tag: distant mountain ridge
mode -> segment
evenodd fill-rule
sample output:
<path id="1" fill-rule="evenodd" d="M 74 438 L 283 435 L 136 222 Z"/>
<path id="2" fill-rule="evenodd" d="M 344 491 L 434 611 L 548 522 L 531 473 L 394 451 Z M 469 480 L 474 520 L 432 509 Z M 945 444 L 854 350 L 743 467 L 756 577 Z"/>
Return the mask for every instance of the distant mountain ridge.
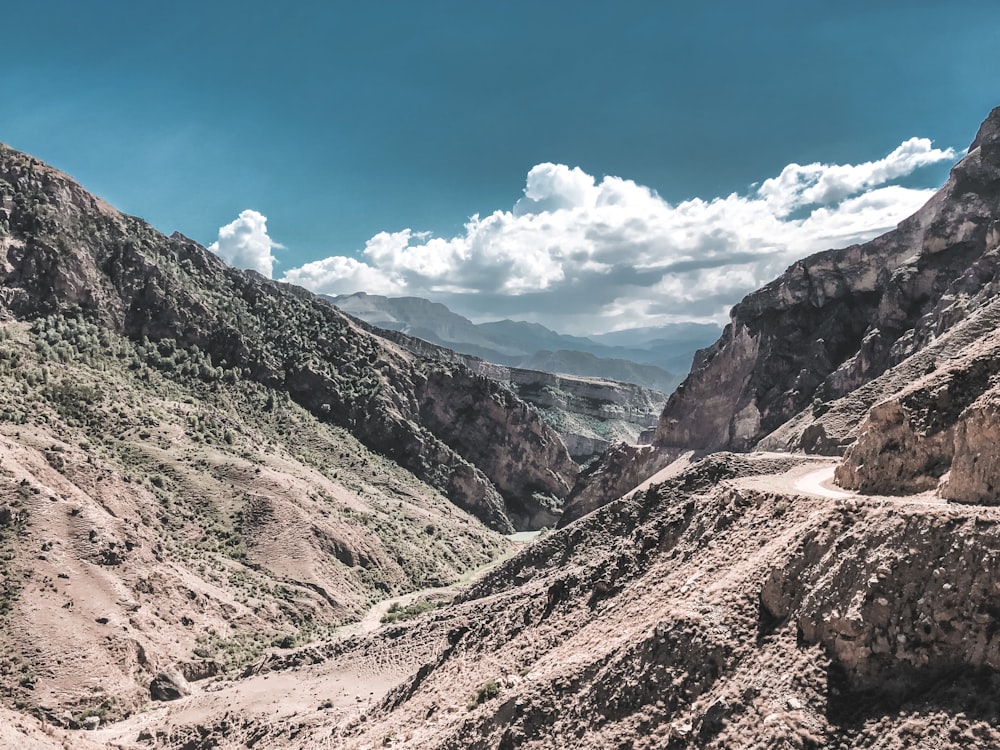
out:
<path id="1" fill-rule="evenodd" d="M 587 377 L 600 377 L 636 384 L 666 393 L 671 392 L 681 380 L 679 373 L 687 372 L 696 351 L 712 343 L 719 335 L 721 328 L 710 324 L 687 323 L 617 332 L 591 337 L 581 337 L 558 333 L 540 324 L 509 320 L 476 324 L 441 304 L 417 297 L 392 298 L 360 292 L 355 294 L 326 297 L 342 310 L 380 328 L 398 331 L 453 350 L 507 366 Z"/>

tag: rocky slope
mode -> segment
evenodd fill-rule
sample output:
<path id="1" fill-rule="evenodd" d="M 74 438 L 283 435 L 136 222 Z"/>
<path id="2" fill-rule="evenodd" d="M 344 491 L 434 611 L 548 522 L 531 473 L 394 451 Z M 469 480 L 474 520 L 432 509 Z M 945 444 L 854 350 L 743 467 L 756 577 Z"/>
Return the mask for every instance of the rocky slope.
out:
<path id="1" fill-rule="evenodd" d="M 0 146 L 0 570 L 0 696 L 5 704 L 68 728 L 129 714 L 157 697 L 178 697 L 199 681 L 241 668 L 266 649 L 323 637 L 365 613 L 373 601 L 399 593 L 451 583 L 506 553 L 510 543 L 484 525 L 506 533 L 543 519 L 551 523 L 578 470 L 555 432 L 509 390 L 456 364 L 428 361 L 378 337 L 308 293 L 225 267 L 214 255 L 179 234 L 166 238 L 140 220 L 122 215 L 56 171 L 25 155 Z"/>
<path id="2" fill-rule="evenodd" d="M 0 329 L 0 695 L 4 702 L 68 727 L 93 717 L 107 720 L 147 704 L 155 675 L 166 671 L 196 682 L 240 667 L 274 644 L 290 645 L 328 634 L 341 623 L 360 617 L 376 598 L 452 581 L 504 553 L 504 542 L 413 475 L 365 447 L 343 429 L 320 422 L 286 396 L 249 381 L 203 380 L 199 368 L 209 366 L 153 345 L 136 344 L 83 321 L 51 315 L 31 323 L 6 323 Z"/>
<path id="3" fill-rule="evenodd" d="M 732 320 L 717 343 L 698 354 L 691 373 L 669 398 L 654 435 L 655 450 L 621 445 L 590 466 L 572 491 L 563 524 L 628 491 L 637 481 L 656 473 L 687 449 L 705 453 L 720 449 L 798 450 L 825 455 L 847 455 L 836 476 L 846 487 L 876 492 L 911 492 L 939 486 L 948 499 L 997 502 L 1000 464 L 984 453 L 976 431 L 989 434 L 996 383 L 995 353 L 1000 312 L 1000 107 L 983 122 L 965 157 L 953 169 L 948 182 L 924 207 L 894 230 L 866 244 L 819 253 L 796 263 L 782 275 L 732 308 Z"/>
<path id="4" fill-rule="evenodd" d="M 802 412 L 818 412 L 900 364 L 943 336 L 992 296 L 1000 214 L 1000 108 L 984 122 L 966 157 L 954 168 L 948 182 L 928 204 L 893 231 L 866 244 L 820 253 L 798 262 L 777 279 L 743 300 L 732 310 L 732 321 L 718 342 L 700 355 L 691 373 L 668 403 L 654 439 L 658 445 L 705 449 L 748 449 Z M 811 447 L 812 435 L 805 434 L 811 420 L 799 421 L 795 433 L 781 432 L 781 442 L 788 447 Z M 852 434 L 835 438 L 841 446 L 854 439 Z"/>
<path id="5" fill-rule="evenodd" d="M 395 331 L 379 329 L 372 324 L 372 330 L 415 354 L 444 363 L 458 363 L 472 371 L 499 383 L 533 406 L 548 424 L 556 430 L 573 459 L 582 464 L 591 460 L 617 442 L 648 443 L 667 397 L 663 393 L 630 383 L 596 378 L 562 375 L 501 365 L 430 343 L 422 339 Z"/>
<path id="6" fill-rule="evenodd" d="M 814 478 L 831 476 L 832 461 L 798 456 L 716 454 L 673 479 L 603 508 L 536 543 L 492 572 L 451 605 L 362 638 L 336 641 L 266 658 L 243 680 L 184 700 L 98 732 L 94 737 L 130 748 L 157 744 L 166 748 L 253 747 L 542 748 L 825 748 L 988 747 L 1000 742 L 996 709 L 1000 644 L 993 604 L 1000 524 L 996 509 L 950 507 L 925 496 L 901 499 L 833 497 Z M 246 698 L 269 685 L 285 690 L 285 702 L 250 703 Z M 390 658 L 414 656 L 398 669 Z M 348 694 L 334 687 L 350 679 Z"/>
<path id="7" fill-rule="evenodd" d="M 434 367 L 363 331 L 332 307 L 305 292 L 273 283 L 253 273 L 227 268 L 218 258 L 181 235 L 165 238 L 140 220 L 123 216 L 91 196 L 64 175 L 6 147 L 0 148 L 0 247 L 4 252 L 2 311 L 20 320 L 71 311 L 133 341 L 144 339 L 206 354 L 209 366 L 286 394 L 319 418 L 347 428 L 366 445 L 399 463 L 495 528 L 512 530 L 507 503 L 530 508 L 533 494 L 549 495 L 547 505 L 558 504 L 572 483 L 576 466 L 558 448 L 558 439 L 544 423 L 526 412 L 515 422 L 501 421 L 509 433 L 495 447 L 491 465 L 514 464 L 522 478 L 516 487 L 495 481 L 463 454 L 469 444 L 440 436 L 420 416 L 434 409 L 426 400 L 440 394 L 425 385 Z M 491 409 L 467 417 L 483 424 L 502 413 Z M 508 398 L 497 385 L 477 384 L 499 400 Z M 549 453 L 523 450 L 524 443 L 549 445 Z M 474 383 L 472 378 L 453 380 L 458 387 Z"/>

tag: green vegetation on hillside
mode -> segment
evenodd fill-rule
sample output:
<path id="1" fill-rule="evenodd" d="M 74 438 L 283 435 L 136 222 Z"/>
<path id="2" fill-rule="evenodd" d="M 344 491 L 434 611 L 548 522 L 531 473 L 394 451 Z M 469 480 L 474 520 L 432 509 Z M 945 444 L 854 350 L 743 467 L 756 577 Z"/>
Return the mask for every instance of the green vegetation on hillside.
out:
<path id="1" fill-rule="evenodd" d="M 259 656 L 277 638 L 299 643 L 327 635 L 337 625 L 360 615 L 375 600 L 406 591 L 448 584 L 501 554 L 505 544 L 395 463 L 366 449 L 343 428 L 321 422 L 282 393 L 215 364 L 201 348 L 167 339 L 131 341 L 89 321 L 82 313 L 74 312 L 0 326 L 0 435 L 43 451 L 49 464 L 83 489 L 114 475 L 133 487 L 139 523 L 162 541 L 163 554 L 261 616 L 230 632 L 202 632 L 195 656 L 216 659 L 234 669 Z M 271 537 L 291 523 L 301 524 L 325 581 L 300 581 L 271 569 Z M 5 578 L 0 600 L 0 619 L 12 609 L 19 590 L 17 533 L 28 512 L 8 502 L 14 516 L 0 527 L 0 572 Z"/>

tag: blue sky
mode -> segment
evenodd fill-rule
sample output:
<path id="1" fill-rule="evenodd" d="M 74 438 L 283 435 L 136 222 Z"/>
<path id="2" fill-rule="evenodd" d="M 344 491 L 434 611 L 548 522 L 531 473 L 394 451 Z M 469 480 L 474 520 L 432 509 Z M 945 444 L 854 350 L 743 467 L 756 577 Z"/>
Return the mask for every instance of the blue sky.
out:
<path id="1" fill-rule="evenodd" d="M 939 185 L 990 109 L 1000 103 L 1000 3 L 992 2 L 713 2 L 368 2 L 40 2 L 5 7 L 0 140 L 63 169 L 124 211 L 142 216 L 164 232 L 181 231 L 236 261 L 326 292 L 369 291 L 434 297 L 477 319 L 505 316 L 534 320 L 576 333 L 683 319 L 718 319 L 730 304 L 799 255 L 884 230 L 921 202 L 927 189 Z M 786 172 L 782 197 L 757 192 L 792 164 L 837 167 Z M 804 202 L 805 192 L 836 177 L 842 188 Z"/>

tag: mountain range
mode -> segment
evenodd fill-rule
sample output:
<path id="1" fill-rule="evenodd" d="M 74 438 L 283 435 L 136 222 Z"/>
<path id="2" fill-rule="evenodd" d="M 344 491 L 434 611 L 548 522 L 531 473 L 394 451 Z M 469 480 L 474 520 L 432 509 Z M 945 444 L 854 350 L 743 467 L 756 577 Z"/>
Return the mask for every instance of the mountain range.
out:
<path id="1" fill-rule="evenodd" d="M 581 472 L 555 430 L 507 386 L 455 356 L 360 322 L 308 292 L 230 268 L 183 235 L 165 236 L 95 198 L 66 176 L 24 154 L 0 146 L 0 641 L 0 744 L 44 748 L 476 748 L 955 748 L 1000 746 L 1000 614 L 996 602 L 1000 572 L 1000 333 L 1000 112 L 992 111 L 942 189 L 916 214 L 876 240 L 807 257 L 733 307 L 730 323 L 667 399 L 649 445 L 617 443 Z M 523 547 L 501 533 L 559 525 Z"/>
<path id="2" fill-rule="evenodd" d="M 696 351 L 712 343 L 721 330 L 713 324 L 682 323 L 652 328 L 642 328 L 584 337 L 561 334 L 535 323 L 507 320 L 477 324 L 455 313 L 442 304 L 415 297 L 392 298 L 360 292 L 328 298 L 341 310 L 381 328 L 398 331 L 459 352 L 516 368 L 607 379 L 636 384 L 668 394 L 681 382 L 678 373 L 686 372 Z"/>

